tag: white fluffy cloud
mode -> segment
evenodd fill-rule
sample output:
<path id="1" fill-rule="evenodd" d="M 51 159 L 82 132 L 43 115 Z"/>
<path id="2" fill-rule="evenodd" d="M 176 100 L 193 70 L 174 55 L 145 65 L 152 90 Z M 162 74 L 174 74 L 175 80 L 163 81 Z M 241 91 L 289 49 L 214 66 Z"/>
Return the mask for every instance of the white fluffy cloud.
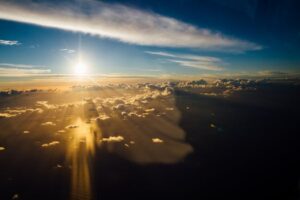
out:
<path id="1" fill-rule="evenodd" d="M 153 12 L 141 10 L 119 4 L 110 4 L 93 0 L 76 0 L 69 2 L 57 3 L 55 4 L 51 3 L 35 2 L 31 0 L 11 0 L 9 1 L 1 1 L 0 6 L 0 19 L 3 19 L 49 27 L 72 31 L 77 31 L 114 39 L 124 42 L 141 45 L 175 47 L 201 48 L 201 49 L 238 51 L 257 50 L 262 49 L 261 45 L 227 36 L 211 30 L 202 28 L 165 16 Z"/>
<path id="2" fill-rule="evenodd" d="M 21 43 L 15 40 L 0 40 L 0 45 L 11 46 L 18 45 L 22 44 Z"/>

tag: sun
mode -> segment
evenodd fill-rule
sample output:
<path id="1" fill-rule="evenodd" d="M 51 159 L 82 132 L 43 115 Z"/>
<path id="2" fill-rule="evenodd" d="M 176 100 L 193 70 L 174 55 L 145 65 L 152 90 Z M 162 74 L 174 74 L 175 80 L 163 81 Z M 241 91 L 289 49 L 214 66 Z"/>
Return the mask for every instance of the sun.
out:
<path id="1" fill-rule="evenodd" d="M 83 62 L 81 61 L 77 63 L 74 68 L 74 74 L 77 75 L 83 75 L 87 74 L 87 65 Z"/>

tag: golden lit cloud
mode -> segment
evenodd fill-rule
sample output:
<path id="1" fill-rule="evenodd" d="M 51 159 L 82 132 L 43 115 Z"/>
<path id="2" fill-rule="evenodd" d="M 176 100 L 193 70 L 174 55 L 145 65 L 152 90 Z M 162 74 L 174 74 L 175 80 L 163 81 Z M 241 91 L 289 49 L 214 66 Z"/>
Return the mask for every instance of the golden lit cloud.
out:
<path id="1" fill-rule="evenodd" d="M 61 142 L 57 141 L 53 141 L 49 143 L 42 144 L 41 147 L 48 148 L 46 147 L 51 147 L 59 144 Z"/>
<path id="2" fill-rule="evenodd" d="M 69 125 L 64 128 L 68 129 L 72 129 L 80 127 L 77 125 L 71 124 L 73 125 Z"/>
<path id="3" fill-rule="evenodd" d="M 111 136 L 107 138 L 103 138 L 99 141 L 104 142 L 121 142 L 125 139 L 124 138 L 123 136 Z"/>
<path id="4" fill-rule="evenodd" d="M 2 63 L 4 64 L 0 64 L 0 76 L 17 77 L 22 76 L 39 75 L 48 74 L 52 71 L 50 69 L 40 68 L 34 68 L 37 66 L 19 65 L 12 64 L 8 64 Z"/>
<path id="5" fill-rule="evenodd" d="M 49 121 L 47 122 L 45 122 L 40 125 L 44 126 L 53 126 L 57 125 L 53 122 Z"/>
<path id="6" fill-rule="evenodd" d="M 155 143 L 163 143 L 164 141 L 159 138 L 152 138 L 152 142 Z"/>

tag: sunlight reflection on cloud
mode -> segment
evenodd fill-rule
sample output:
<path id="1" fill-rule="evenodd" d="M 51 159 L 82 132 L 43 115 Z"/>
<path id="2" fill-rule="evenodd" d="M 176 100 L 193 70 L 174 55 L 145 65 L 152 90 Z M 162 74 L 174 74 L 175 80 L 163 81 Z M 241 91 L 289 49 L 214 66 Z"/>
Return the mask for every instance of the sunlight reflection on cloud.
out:
<path id="1" fill-rule="evenodd" d="M 152 138 L 152 142 L 155 143 L 163 143 L 164 141 L 159 138 Z"/>
<path id="2" fill-rule="evenodd" d="M 65 127 L 67 129 L 72 129 L 80 127 L 77 125 L 72 124 Z"/>
<path id="3" fill-rule="evenodd" d="M 46 122 L 45 122 L 40 125 L 44 126 L 56 126 L 56 124 L 50 121 Z"/>
<path id="4" fill-rule="evenodd" d="M 61 142 L 58 141 L 53 141 L 49 143 L 42 144 L 41 147 L 47 147 L 45 148 L 57 145 Z"/>
<path id="5" fill-rule="evenodd" d="M 102 142 L 119 142 L 124 141 L 124 137 L 122 136 L 111 136 L 107 138 L 103 138 L 99 140 Z"/>

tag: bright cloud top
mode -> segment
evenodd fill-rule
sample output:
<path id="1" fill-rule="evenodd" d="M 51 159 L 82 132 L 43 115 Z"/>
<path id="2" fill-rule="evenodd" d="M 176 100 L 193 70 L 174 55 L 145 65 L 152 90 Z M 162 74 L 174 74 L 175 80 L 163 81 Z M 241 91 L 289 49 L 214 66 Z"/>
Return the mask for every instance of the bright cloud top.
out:
<path id="1" fill-rule="evenodd" d="M 1 40 L 0 38 L 0 45 L 11 46 L 18 45 L 22 44 L 20 42 L 13 40 Z"/>
<path id="2" fill-rule="evenodd" d="M 168 17 L 151 12 L 141 10 L 118 4 L 109 4 L 92 0 L 75 0 L 69 3 L 65 2 L 60 4 L 40 3 L 29 0 L 17 1 L 19 0 L 13 0 L 9 1 L 1 1 L 0 6 L 0 19 L 3 19 L 49 27 L 67 30 L 87 33 L 117 40 L 128 43 L 151 46 L 173 47 L 194 48 L 213 50 L 243 51 L 252 50 L 258 50 L 262 48 L 260 45 L 250 42 L 226 36 L 208 29 L 200 28 L 190 24 Z"/>
<path id="3" fill-rule="evenodd" d="M 206 56 L 190 55 L 186 54 L 173 54 L 165 52 L 155 51 L 146 51 L 145 53 L 158 56 L 165 57 L 167 61 L 179 64 L 180 65 L 186 67 L 190 67 L 199 69 L 215 71 L 219 71 L 223 70 L 223 67 L 219 66 L 223 64 L 222 60 L 218 58 L 214 57 Z"/>

